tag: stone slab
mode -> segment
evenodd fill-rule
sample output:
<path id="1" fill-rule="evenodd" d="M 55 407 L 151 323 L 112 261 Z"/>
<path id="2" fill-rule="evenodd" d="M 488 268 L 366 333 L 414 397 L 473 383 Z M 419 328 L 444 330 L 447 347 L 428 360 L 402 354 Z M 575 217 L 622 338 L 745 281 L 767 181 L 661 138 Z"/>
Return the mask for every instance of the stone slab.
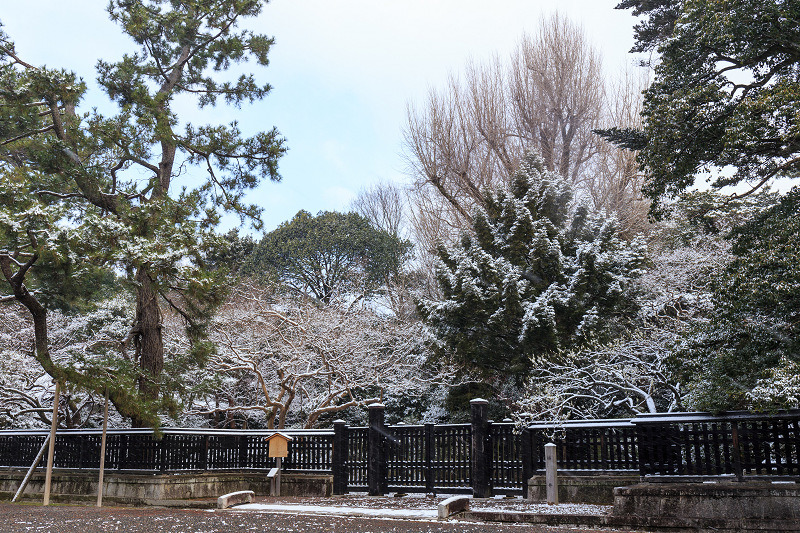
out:
<path id="1" fill-rule="evenodd" d="M 464 512 L 469 510 L 469 503 L 471 498 L 468 496 L 454 496 L 444 500 L 438 504 L 437 508 L 438 514 L 438 518 L 441 520 L 446 520 L 451 516 L 458 513 Z"/>
<path id="2" fill-rule="evenodd" d="M 217 508 L 222 509 L 226 509 L 232 506 L 248 503 L 252 503 L 254 498 L 254 491 L 238 491 L 221 496 L 217 500 Z"/>

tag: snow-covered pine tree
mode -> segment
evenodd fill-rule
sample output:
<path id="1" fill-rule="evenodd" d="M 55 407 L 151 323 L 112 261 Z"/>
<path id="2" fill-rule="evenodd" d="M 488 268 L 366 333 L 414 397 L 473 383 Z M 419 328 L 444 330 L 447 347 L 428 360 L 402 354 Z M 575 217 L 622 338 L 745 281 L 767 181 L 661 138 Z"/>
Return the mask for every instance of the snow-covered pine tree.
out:
<path id="1" fill-rule="evenodd" d="M 645 258 L 645 243 L 639 239 L 628 242 L 619 237 L 615 218 L 593 210 L 575 197 L 570 185 L 555 173 L 546 171 L 539 155 L 529 153 L 525 156 L 508 189 L 485 192 L 485 208 L 475 213 L 472 231 L 453 247 L 440 246 L 437 277 L 443 294 L 442 301 L 421 301 L 420 311 L 436 339 L 441 354 L 452 358 L 467 371 L 476 373 L 494 386 L 521 381 L 536 364 L 543 364 L 564 351 L 609 340 L 624 330 L 636 312 L 633 280 L 641 274 Z"/>
<path id="2" fill-rule="evenodd" d="M 205 337 L 207 323 L 229 287 L 225 269 L 205 269 L 204 258 L 221 243 L 214 231 L 226 211 L 260 229 L 260 206 L 246 204 L 245 194 L 266 179 L 279 180 L 278 161 L 287 148 L 276 128 L 246 136 L 236 121 L 226 124 L 188 122 L 187 109 L 193 100 L 202 110 L 221 100 L 236 107 L 263 99 L 272 87 L 258 82 L 255 73 L 230 78 L 229 69 L 248 61 L 266 67 L 273 39 L 239 27 L 258 16 L 266 2 L 259 0 L 111 0 L 106 11 L 132 40 L 136 49 L 116 62 L 97 61 L 98 85 L 118 109 L 116 114 L 103 115 L 88 101 L 87 86 L 72 72 L 35 66 L 23 60 L 10 37 L 0 28 L 0 245 L 0 303 L 15 301 L 26 307 L 35 323 L 35 359 L 51 377 L 100 393 L 109 386 L 110 401 L 135 426 L 158 425 L 157 409 L 173 409 L 166 368 L 164 313 L 169 308 L 184 318 L 186 335 L 192 339 L 190 361 L 201 365 L 214 350 Z M 103 273 L 125 273 L 119 279 L 135 294 L 136 317 L 122 344 L 125 358 L 136 362 L 136 391 L 119 386 L 119 380 L 100 384 L 90 375 L 54 364 L 48 340 L 47 303 L 39 294 L 42 271 L 65 264 L 70 267 L 56 288 L 62 293 L 71 285 L 85 291 L 87 264 Z"/>

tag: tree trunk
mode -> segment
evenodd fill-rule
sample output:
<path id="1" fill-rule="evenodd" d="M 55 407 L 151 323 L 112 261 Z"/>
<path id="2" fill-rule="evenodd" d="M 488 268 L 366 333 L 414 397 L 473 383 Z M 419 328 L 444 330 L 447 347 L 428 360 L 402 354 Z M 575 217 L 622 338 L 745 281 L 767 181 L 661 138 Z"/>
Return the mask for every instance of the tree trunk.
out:
<path id="1" fill-rule="evenodd" d="M 136 278 L 139 285 L 137 293 L 137 332 L 135 340 L 141 374 L 138 379 L 138 388 L 140 397 L 148 402 L 157 400 L 159 396 L 159 386 L 164 364 L 164 349 L 162 335 L 162 313 L 159 305 L 158 294 L 146 268 L 142 267 L 137 272 Z M 140 418 L 135 415 L 132 419 L 132 427 L 143 427 L 146 423 Z"/>

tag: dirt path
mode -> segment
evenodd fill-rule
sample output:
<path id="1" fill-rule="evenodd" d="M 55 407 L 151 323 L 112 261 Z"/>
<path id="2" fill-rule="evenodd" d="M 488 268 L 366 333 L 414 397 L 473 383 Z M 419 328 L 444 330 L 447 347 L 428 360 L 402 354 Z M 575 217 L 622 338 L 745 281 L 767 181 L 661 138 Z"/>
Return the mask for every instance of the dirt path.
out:
<path id="1" fill-rule="evenodd" d="M 451 522 L 393 520 L 339 516 L 307 516 L 246 511 L 212 511 L 153 508 L 104 508 L 73 506 L 57 506 L 43 507 L 39 505 L 2 503 L 0 507 L 0 533 L 79 533 L 118 532 L 133 533 L 175 532 L 187 533 L 260 532 L 323 533 L 519 533 L 568 533 L 597 533 L 608 530 L 568 528 Z"/>

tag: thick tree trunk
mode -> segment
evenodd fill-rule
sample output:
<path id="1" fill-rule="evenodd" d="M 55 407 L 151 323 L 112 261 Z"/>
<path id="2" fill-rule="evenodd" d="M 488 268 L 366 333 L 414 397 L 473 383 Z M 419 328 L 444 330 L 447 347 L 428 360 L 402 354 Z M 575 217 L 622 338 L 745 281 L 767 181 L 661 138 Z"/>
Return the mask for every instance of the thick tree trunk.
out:
<path id="1" fill-rule="evenodd" d="M 137 383 L 140 397 L 147 401 L 157 401 L 159 394 L 159 384 L 162 374 L 164 363 L 164 348 L 162 336 L 162 315 L 159 303 L 158 294 L 146 268 L 140 268 L 137 273 L 136 278 L 139 285 L 137 293 L 137 332 L 135 340 L 141 374 Z M 135 415 L 132 419 L 132 427 L 142 427 L 147 424 L 140 418 Z"/>

